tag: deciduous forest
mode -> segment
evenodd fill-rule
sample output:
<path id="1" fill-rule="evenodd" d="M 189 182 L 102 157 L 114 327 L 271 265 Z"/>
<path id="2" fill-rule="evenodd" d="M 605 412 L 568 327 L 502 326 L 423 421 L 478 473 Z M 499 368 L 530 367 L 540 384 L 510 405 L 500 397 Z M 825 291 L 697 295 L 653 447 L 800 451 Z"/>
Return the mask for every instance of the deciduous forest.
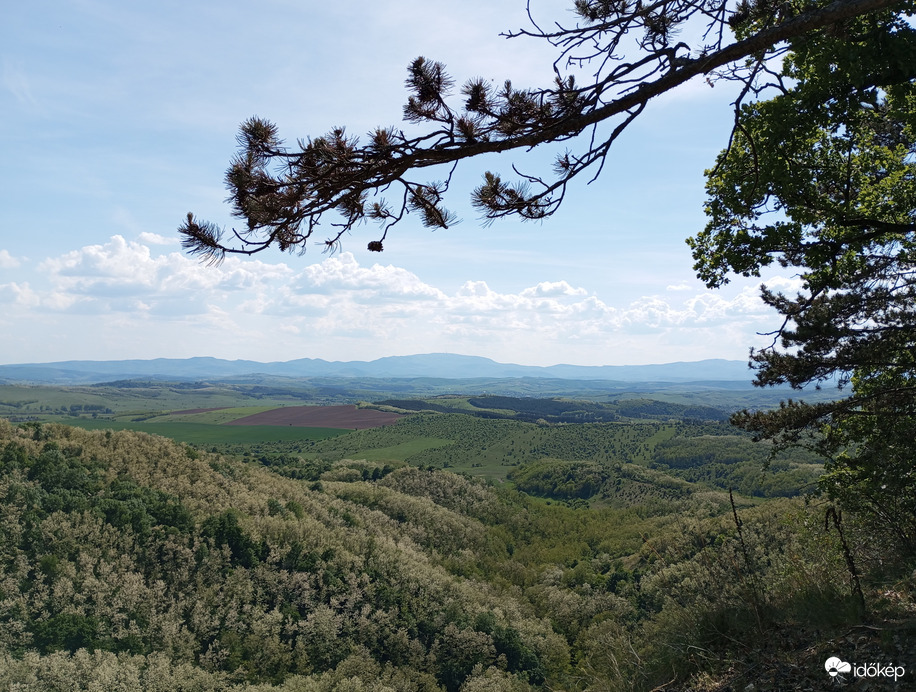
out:
<path id="1" fill-rule="evenodd" d="M 2 546 L 0 684 L 4 689 L 366 690 L 709 689 L 760 683 L 776 690 L 823 679 L 822 660 L 856 630 L 869 656 L 910 656 L 912 586 L 905 556 L 890 536 L 875 535 L 856 515 L 836 514 L 818 489 L 824 463 L 806 451 L 776 451 L 717 419 L 671 418 L 672 405 L 619 407 L 612 422 L 527 421 L 531 411 L 562 418 L 568 410 L 601 411 L 606 406 L 584 402 L 497 397 L 378 402 L 387 411 L 397 402 L 428 410 L 406 415 L 396 424 L 317 439 L 190 445 L 139 432 L 83 429 L 54 423 L 0 423 L 0 537 Z M 667 412 L 669 419 L 619 417 L 633 412 Z"/>

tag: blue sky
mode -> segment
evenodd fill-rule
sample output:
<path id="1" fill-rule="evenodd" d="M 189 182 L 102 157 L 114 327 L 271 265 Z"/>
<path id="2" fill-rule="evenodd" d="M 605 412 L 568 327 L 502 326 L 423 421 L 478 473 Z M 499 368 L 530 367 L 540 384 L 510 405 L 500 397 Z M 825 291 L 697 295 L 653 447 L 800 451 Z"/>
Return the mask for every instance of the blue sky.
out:
<path id="1" fill-rule="evenodd" d="M 541 224 L 504 220 L 484 227 L 467 199 L 485 169 L 508 173 L 512 162 L 533 173 L 547 169 L 551 153 L 507 154 L 459 166 L 449 205 L 463 221 L 449 229 L 431 232 L 411 218 L 390 233 L 381 256 L 364 250 L 376 229 L 368 227 L 343 240 L 343 251 L 330 257 L 314 245 L 302 256 L 273 252 L 209 267 L 181 254 L 175 230 L 188 211 L 222 225 L 232 225 L 222 183 L 239 123 L 254 114 L 274 120 L 287 141 L 317 135 L 343 124 L 353 135 L 400 122 L 407 63 L 420 54 L 443 62 L 459 83 L 475 75 L 535 87 L 550 80 L 553 50 L 531 39 L 501 39 L 500 31 L 527 26 L 524 1 L 385 0 L 342 3 L 289 0 L 129 3 L 106 0 L 37 0 L 6 6 L 0 33 L 0 305 L 0 362 L 207 356 L 267 361 L 300 358 L 355 360 L 429 352 L 463 353 L 525 364 L 639 364 L 715 358 L 744 359 L 750 346 L 764 346 L 778 319 L 756 298 L 759 281 L 735 281 L 723 290 L 708 292 L 694 276 L 685 239 L 703 227 L 703 173 L 727 140 L 732 93 L 698 80 L 652 104 L 618 143 L 596 183 L 575 182 L 561 211 Z M 532 9 L 569 17 L 568 4 L 533 0 Z M 791 276 L 765 275 L 768 285 L 790 287 L 797 282 Z"/>

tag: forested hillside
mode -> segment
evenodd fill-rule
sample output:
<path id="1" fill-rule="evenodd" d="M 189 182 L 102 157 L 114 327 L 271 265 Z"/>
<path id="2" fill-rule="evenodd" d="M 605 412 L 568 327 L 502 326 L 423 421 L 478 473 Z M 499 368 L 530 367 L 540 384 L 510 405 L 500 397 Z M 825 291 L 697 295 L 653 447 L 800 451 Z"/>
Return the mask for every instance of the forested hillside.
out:
<path id="1" fill-rule="evenodd" d="M 14 425 L 0 420 L 0 689 L 33 690 L 158 690 L 407 690 L 650 689 L 669 681 L 687 684 L 741 679 L 754 660 L 817 659 L 831 644 L 828 637 L 862 620 L 837 531 L 824 529 L 823 508 L 788 498 L 756 503 L 736 496 L 736 515 L 727 494 L 630 465 L 658 501 L 579 509 L 441 470 L 343 455 L 317 467 L 317 481 L 286 477 L 257 462 L 209 453 L 142 433 L 81 430 L 57 425 Z M 878 544 L 859 536 L 854 521 L 842 524 L 864 579 L 868 609 L 900 614 L 910 586 L 904 581 L 875 595 L 891 567 Z M 526 466 L 527 482 L 533 483 L 540 467 Z M 479 421 L 500 429 L 513 421 Z M 598 462 L 581 462 L 586 478 Z"/>
<path id="2" fill-rule="evenodd" d="M 823 460 L 801 450 L 785 451 L 771 459 L 772 445 L 754 443 L 749 436 L 719 421 L 642 421 L 553 425 L 453 413 L 426 413 L 406 417 L 395 426 L 366 430 L 302 445 L 285 447 L 297 451 L 295 456 L 260 454 L 262 461 L 287 468 L 276 470 L 301 476 L 303 458 L 319 464 L 306 464 L 305 477 L 316 477 L 322 466 L 345 457 L 368 458 L 379 461 L 403 461 L 409 464 L 452 470 L 501 482 L 509 480 L 526 492 L 556 499 L 591 499 L 594 504 L 629 504 L 651 500 L 661 487 L 680 488 L 679 479 L 722 490 L 735 489 L 744 494 L 758 497 L 795 496 L 812 489 L 823 470 Z M 552 492 L 542 483 L 533 485 L 527 481 L 542 467 L 552 476 L 576 474 L 575 469 L 594 468 L 593 478 L 581 492 Z M 630 480 L 651 476 L 654 480 L 640 492 L 621 495 L 621 489 L 634 488 Z M 282 449 L 284 445 L 261 445 L 261 449 Z M 557 461 L 584 464 L 559 466 Z M 543 400 L 532 400 L 531 408 Z"/>
<path id="3" fill-rule="evenodd" d="M 601 403 L 564 398 L 544 398 L 489 395 L 472 397 L 443 396 L 430 399 L 390 399 L 378 402 L 378 406 L 410 411 L 459 412 L 484 418 L 503 418 L 530 422 L 577 423 L 609 422 L 630 419 L 654 419 L 658 420 L 685 419 L 724 421 L 728 419 L 731 408 L 700 405 L 688 405 L 642 398 L 619 399 L 608 403 Z"/>

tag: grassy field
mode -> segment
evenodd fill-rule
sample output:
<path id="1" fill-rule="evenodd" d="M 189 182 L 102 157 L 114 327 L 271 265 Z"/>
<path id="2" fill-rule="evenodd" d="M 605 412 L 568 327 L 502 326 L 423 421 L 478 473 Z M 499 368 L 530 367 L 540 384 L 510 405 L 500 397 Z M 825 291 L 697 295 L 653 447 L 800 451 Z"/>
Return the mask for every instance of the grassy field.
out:
<path id="1" fill-rule="evenodd" d="M 344 434 L 351 430 L 331 427 L 301 427 L 284 425 L 228 426 L 224 424 L 255 414 L 287 406 L 300 406 L 305 403 L 295 390 L 264 392 L 258 387 L 237 388 L 229 385 L 211 385 L 203 383 L 173 385 L 135 383 L 124 387 L 78 387 L 0 386 L 0 415 L 21 421 L 55 422 L 90 429 L 135 430 L 198 445 L 239 445 L 246 446 L 266 444 L 309 443 Z M 179 413 L 196 409 L 217 409 L 195 413 Z"/>
<path id="2" fill-rule="evenodd" d="M 446 439 L 421 437 L 395 445 L 364 450 L 360 452 L 359 457 L 368 461 L 403 461 L 428 450 L 448 446 L 454 443 L 454 440 Z"/>
<path id="3" fill-rule="evenodd" d="M 193 423 L 207 425 L 219 425 L 252 415 L 277 408 L 276 406 L 234 406 L 216 410 L 189 414 L 169 413 L 149 419 L 149 422 L 162 423 Z"/>
<path id="4" fill-rule="evenodd" d="M 162 384 L 132 383 L 121 387 L 0 387 L 0 415 L 19 421 L 51 421 L 93 429 L 129 429 L 155 434 L 232 454 L 250 454 L 284 464 L 297 457 L 307 464 L 324 464 L 349 459 L 439 468 L 504 483 L 518 470 L 538 487 L 586 487 L 596 472 L 605 484 L 618 475 L 618 466 L 632 464 L 685 481 L 762 497 L 792 495 L 815 482 L 823 462 L 796 454 L 767 466 L 768 450 L 736 436 L 736 431 L 724 422 L 703 417 L 723 414 L 700 406 L 672 405 L 649 399 L 624 399 L 604 404 L 555 399 L 449 396 L 389 401 L 414 410 L 428 407 L 442 413 L 413 413 L 394 425 L 357 431 L 334 427 L 313 428 L 284 425 L 225 425 L 253 414 L 308 403 L 291 389 L 187 383 Z M 540 464 L 589 461 L 600 466 L 599 473 L 591 466 L 562 467 L 585 478 L 562 483 L 552 475 L 544 476 Z M 609 415 L 611 422 L 586 422 L 590 417 Z M 179 413 L 196 409 L 218 409 L 191 413 Z"/>
<path id="5" fill-rule="evenodd" d="M 100 420 L 74 418 L 60 422 L 90 430 L 106 429 L 119 430 L 134 430 L 167 437 L 177 441 L 200 445 L 227 444 L 258 444 L 268 442 L 322 441 L 351 431 L 331 428 L 313 428 L 282 426 L 227 426 L 199 423 L 159 422 L 143 422 Z"/>
<path id="6" fill-rule="evenodd" d="M 260 388 L 218 384 L 196 383 L 190 384 L 135 383 L 128 387 L 102 386 L 84 386 L 62 387 L 14 385 L 0 385 L 0 416 L 62 415 L 71 412 L 103 412 L 107 415 L 119 415 L 164 414 L 174 411 L 202 408 L 254 407 L 261 410 L 288 405 L 301 405 L 305 403 L 324 403 L 319 399 L 314 399 L 297 390 L 263 392 Z"/>

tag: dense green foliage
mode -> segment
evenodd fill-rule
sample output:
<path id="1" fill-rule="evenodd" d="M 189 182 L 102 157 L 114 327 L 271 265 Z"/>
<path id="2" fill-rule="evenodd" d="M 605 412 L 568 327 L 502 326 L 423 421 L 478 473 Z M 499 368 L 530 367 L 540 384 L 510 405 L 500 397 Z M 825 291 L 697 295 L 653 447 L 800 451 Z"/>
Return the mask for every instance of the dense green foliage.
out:
<path id="1" fill-rule="evenodd" d="M 762 268 L 775 263 L 798 272 L 802 281 L 794 295 L 763 288 L 762 299 L 779 313 L 784 323 L 774 331 L 774 346 L 754 354 L 758 385 L 789 384 L 796 387 L 827 382 L 851 388 L 850 397 L 814 405 L 792 401 L 776 411 L 747 411 L 735 419 L 743 427 L 784 444 L 805 443 L 831 459 L 821 485 L 842 506 L 872 517 L 874 531 L 893 534 L 902 550 L 916 551 L 916 450 L 912 432 L 916 427 L 916 124 L 916 30 L 912 23 L 913 2 L 900 2 L 890 10 L 847 21 L 838 31 L 815 32 L 791 43 L 768 99 L 742 105 L 734 138 L 707 176 L 709 225 L 691 241 L 699 275 L 712 287 L 726 282 L 730 273 L 759 277 Z M 758 29 L 753 15 L 744 18 L 748 32 Z"/>
<path id="2" fill-rule="evenodd" d="M 108 680 L 106 689 L 299 690 L 365 689 L 446 690 L 604 689 L 650 688 L 671 678 L 722 670 L 689 654 L 699 645 L 735 666 L 746 644 L 803 616 L 803 626 L 855 621 L 856 610 L 837 537 L 799 504 L 778 500 L 757 509 L 741 499 L 743 534 L 736 532 L 727 495 L 703 491 L 634 463 L 614 469 L 595 461 L 541 462 L 519 470 L 521 482 L 543 484 L 542 492 L 576 499 L 610 483 L 622 495 L 641 487 L 651 503 L 632 498 L 602 509 L 578 510 L 440 471 L 346 459 L 324 463 L 317 482 L 286 478 L 259 464 L 214 455 L 139 433 L 90 431 L 50 425 L 15 427 L 0 420 L 0 684 L 23 690 L 89 689 L 87 680 Z M 860 564 L 867 568 L 880 547 L 862 543 L 852 524 L 846 528 Z M 460 420 L 494 428 L 549 430 L 528 424 L 455 416 Z M 452 416 L 417 417 L 435 434 L 443 434 Z M 345 679 L 361 681 L 362 687 L 339 687 Z"/>
<path id="3" fill-rule="evenodd" d="M 661 485 L 681 488 L 677 478 L 725 490 L 734 488 L 747 495 L 763 497 L 794 496 L 811 489 L 823 470 L 821 458 L 801 450 L 786 451 L 771 461 L 772 445 L 752 442 L 750 438 L 724 423 L 687 421 L 675 423 L 645 422 L 566 425 L 541 425 L 505 419 L 495 420 L 457 413 L 441 414 L 426 413 L 407 417 L 394 426 L 355 432 L 299 448 L 300 457 L 308 462 L 291 461 L 286 472 L 295 473 L 296 465 L 332 462 L 346 456 L 448 469 L 499 481 L 510 480 L 525 491 L 554 499 L 577 499 L 618 505 L 655 499 Z M 588 492 L 556 492 L 548 488 L 569 482 L 572 489 L 578 481 L 546 480 L 560 472 L 550 466 L 557 462 L 572 462 L 572 468 L 598 468 L 595 473 L 589 472 Z M 655 470 L 648 486 L 642 480 L 650 470 Z"/>
<path id="4" fill-rule="evenodd" d="M 404 670 L 412 688 L 456 690 L 477 663 L 489 665 L 505 654 L 507 671 L 536 681 L 543 678 L 541 657 L 563 643 L 541 625 L 512 614 L 475 620 L 497 607 L 485 597 L 469 602 L 461 586 L 410 546 L 414 526 L 398 529 L 379 514 L 270 476 L 270 472 L 215 457 L 206 459 L 189 449 L 133 433 L 95 433 L 39 427 L 16 430 L 4 426 L 0 492 L 3 497 L 2 649 L 9 653 L 97 650 L 143 656 L 162 651 L 174 661 L 190 662 L 222 680 L 278 681 L 291 673 L 322 673 L 355 653 Z M 459 654 L 437 664 L 435 653 L 449 647 Z M 409 543 L 400 549 L 392 542 L 400 537 Z"/>
<path id="5" fill-rule="evenodd" d="M 530 422 L 559 423 L 584 423 L 611 422 L 629 419 L 645 419 L 654 420 L 689 419 L 722 421 L 727 420 L 730 410 L 711 406 L 691 405 L 641 398 L 628 398 L 605 403 L 568 399 L 524 397 L 514 397 L 491 395 L 474 397 L 441 397 L 426 400 L 406 399 L 390 399 L 378 402 L 377 405 L 411 411 L 459 412 L 483 418 L 502 418 Z"/>
<path id="6" fill-rule="evenodd" d="M 526 493 L 554 498 L 569 499 L 587 499 L 597 494 L 608 478 L 603 468 L 595 462 L 560 462 L 553 460 L 547 460 L 528 465 L 510 475 L 518 488 Z"/>
<path id="7" fill-rule="evenodd" d="M 660 469 L 689 481 L 705 483 L 725 490 L 734 489 L 745 495 L 763 497 L 785 496 L 789 497 L 814 491 L 814 485 L 823 472 L 823 460 L 815 454 L 798 449 L 775 451 L 771 445 L 756 443 L 745 437 L 725 434 L 715 435 L 702 434 L 693 436 L 680 436 L 658 443 L 653 453 L 652 468 Z"/>

